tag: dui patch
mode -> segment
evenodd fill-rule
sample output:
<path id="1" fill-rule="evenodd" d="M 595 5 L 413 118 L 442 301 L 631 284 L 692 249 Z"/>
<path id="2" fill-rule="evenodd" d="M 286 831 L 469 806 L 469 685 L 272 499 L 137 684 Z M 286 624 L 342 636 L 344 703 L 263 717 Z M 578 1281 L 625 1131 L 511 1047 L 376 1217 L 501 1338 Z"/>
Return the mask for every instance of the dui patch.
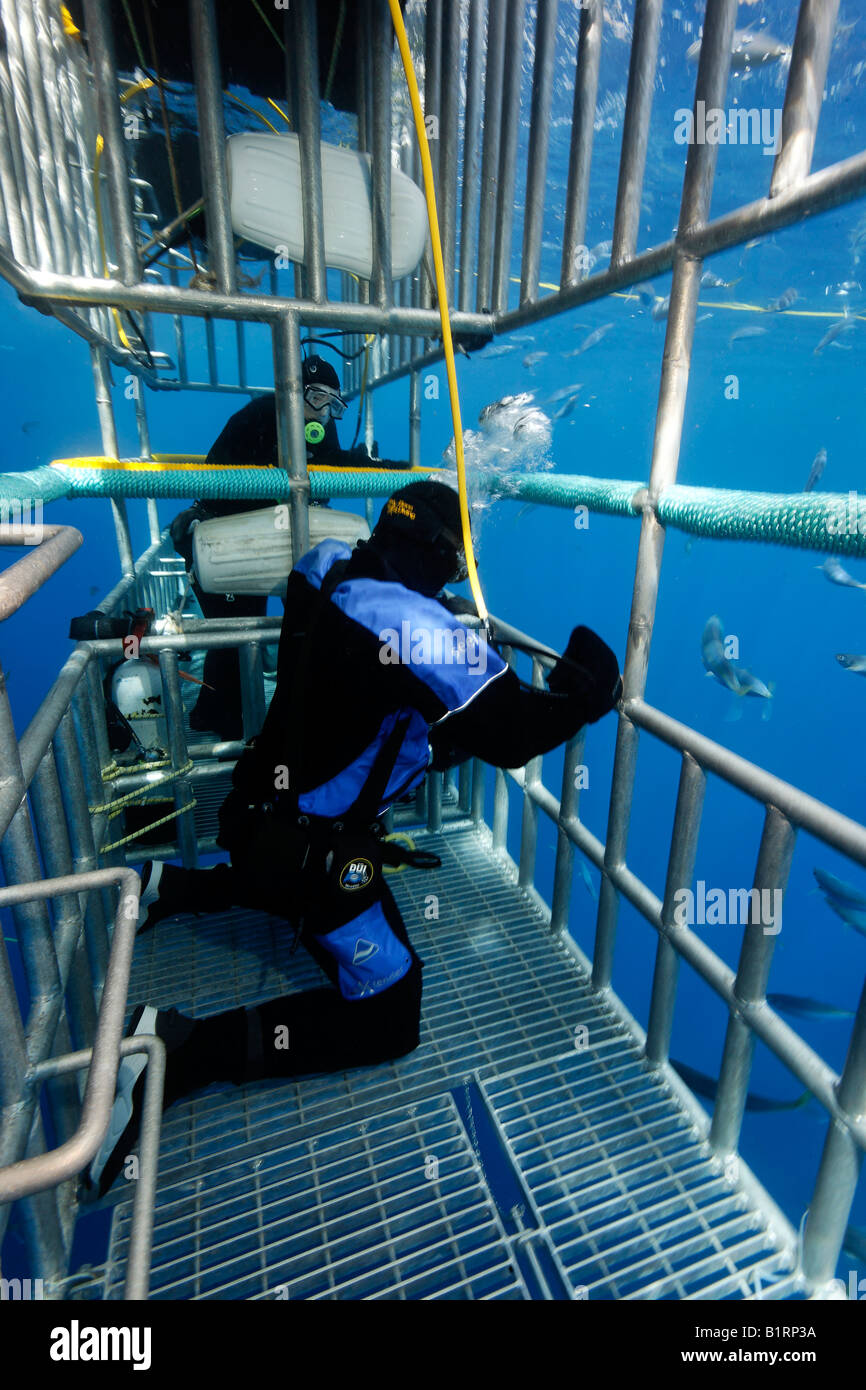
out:
<path id="1" fill-rule="evenodd" d="M 365 858 L 355 858 L 344 865 L 339 874 L 339 886 L 346 891 L 355 891 L 367 887 L 373 880 L 375 871 L 372 862 Z"/>

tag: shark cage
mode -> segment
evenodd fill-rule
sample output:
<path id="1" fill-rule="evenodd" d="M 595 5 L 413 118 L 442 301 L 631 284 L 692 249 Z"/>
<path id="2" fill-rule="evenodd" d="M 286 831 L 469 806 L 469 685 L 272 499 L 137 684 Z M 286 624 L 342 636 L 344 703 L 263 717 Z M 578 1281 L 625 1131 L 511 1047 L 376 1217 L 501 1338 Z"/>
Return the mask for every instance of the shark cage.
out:
<path id="1" fill-rule="evenodd" d="M 734 971 L 675 915 L 676 893 L 692 883 L 705 790 L 714 777 L 764 809 L 753 888 L 784 891 L 799 829 L 866 866 L 866 828 L 644 702 L 666 529 L 827 550 L 829 494 L 783 496 L 680 486 L 676 479 L 703 259 L 863 195 L 866 151 L 814 172 L 811 167 L 838 2 L 801 0 L 768 195 L 710 221 L 717 146 L 689 145 L 674 238 L 637 251 L 662 0 L 635 0 L 610 268 L 588 277 L 581 268 L 605 11 L 601 0 L 442 0 L 295 1 L 285 8 L 194 0 L 170 10 L 169 30 L 149 4 L 0 0 L 0 271 L 24 302 L 61 321 L 89 349 L 103 454 L 4 476 L 3 544 L 28 548 L 0 577 L 0 618 L 7 619 L 56 576 L 83 538 L 73 527 L 45 525 L 35 545 L 23 515 L 29 499 L 108 498 L 116 530 L 120 579 L 98 608 L 107 618 L 143 606 L 168 619 L 139 645 L 158 664 L 165 756 L 118 763 L 107 730 L 103 675 L 124 653 L 119 636 L 78 641 L 26 729 L 18 733 L 0 680 L 0 906 L 12 911 L 22 979 L 0 943 L 0 1236 L 13 1216 L 47 1298 L 596 1299 L 845 1298 L 835 1274 L 866 1142 L 866 991 L 860 999 L 841 1076 L 766 1002 L 775 942 L 752 911 Z M 543 758 L 509 771 L 474 762 L 428 777 L 412 801 L 391 808 L 390 823 L 442 857 L 440 871 L 390 880 L 426 967 L 421 1047 L 405 1059 L 340 1075 L 209 1091 L 160 1115 L 165 1047 L 156 1037 L 122 1039 L 130 1004 L 141 998 L 204 1015 L 310 985 L 318 969 L 292 955 L 279 922 L 243 909 L 135 939 L 140 865 L 149 856 L 195 865 L 215 849 L 216 812 L 243 744 L 192 731 L 179 661 L 226 647 L 239 652 L 245 737 L 262 724 L 278 618 L 206 619 L 190 612 L 187 575 L 158 519 L 156 498 L 285 498 L 296 555 L 309 549 L 311 500 L 364 497 L 368 515 L 395 483 L 384 470 L 306 470 L 300 332 L 349 334 L 348 393 L 361 398 L 370 445 L 377 388 L 406 379 L 411 463 L 421 477 L 421 376 L 456 340 L 490 339 L 673 270 L 653 446 L 644 483 L 556 473 L 510 478 L 508 496 L 639 519 L 640 533 L 604 843 L 582 823 L 574 771 L 584 760 L 585 729 L 566 748 L 560 796 L 545 784 Z M 754 1048 L 759 1038 L 826 1113 L 826 1136 L 804 1227 L 799 1233 L 738 1153 Z M 260 394 L 276 390 L 278 468 L 206 469 L 202 457 L 151 452 L 147 405 L 158 391 Z M 120 1057 L 147 1053 L 145 1112 L 135 1181 L 118 1184 L 105 1261 L 74 1270 L 70 1257 L 80 1211 L 76 1179 L 106 1135 Z M 296 227 L 284 246 L 257 231 L 269 259 L 264 287 L 242 272 L 238 246 L 255 239 L 238 210 L 240 136 L 226 131 L 241 102 L 250 149 L 283 150 Z M 681 962 L 703 979 L 728 1013 L 720 1077 L 711 1118 L 668 1060 Z M 680 765 L 666 875 L 653 889 L 629 868 L 627 850 L 639 735 L 663 744 Z M 578 34 L 559 287 L 546 292 L 539 275 L 557 28 L 568 12 Z M 611 988 L 621 898 L 657 936 L 649 1016 L 636 1020 Z M 694 102 L 721 107 L 728 83 L 737 1 L 707 0 Z M 353 269 L 329 241 L 337 153 L 350 158 L 362 263 Z M 568 929 L 575 852 L 601 872 L 591 959 Z M 434 266 L 427 226 L 409 269 L 398 197 L 410 212 L 428 173 L 441 227 L 441 266 Z M 140 454 L 119 458 L 111 367 L 132 380 Z M 425 123 L 412 124 L 394 33 L 405 23 L 423 90 Z M 357 117 L 357 150 L 322 141 L 323 93 Z M 535 888 L 539 817 L 556 827 L 550 903 Z M 274 380 L 249 380 L 248 349 L 252 332 L 270 334 Z M 260 15 L 271 31 L 245 83 L 240 29 Z M 133 499 L 143 499 L 151 544 L 136 560 L 129 534 Z M 513 248 L 517 174 L 526 178 L 522 246 Z M 165 155 L 181 163 L 180 115 L 194 160 L 167 183 Z M 519 141 L 523 68 L 531 74 L 526 150 Z M 527 637 L 498 623 L 514 664 Z M 536 645 L 531 676 L 539 684 L 552 659 Z M 436 922 L 424 917 L 428 890 L 445 906 Z M 263 92 L 255 108 L 225 85 Z M 866 539 L 832 538 L 862 556 Z"/>

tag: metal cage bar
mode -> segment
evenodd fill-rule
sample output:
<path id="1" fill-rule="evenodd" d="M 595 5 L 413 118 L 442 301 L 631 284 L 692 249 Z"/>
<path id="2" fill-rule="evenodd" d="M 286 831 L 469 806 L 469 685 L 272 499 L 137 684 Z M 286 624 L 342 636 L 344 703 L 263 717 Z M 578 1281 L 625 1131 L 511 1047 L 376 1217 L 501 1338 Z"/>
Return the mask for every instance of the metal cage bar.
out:
<path id="1" fill-rule="evenodd" d="M 584 266 L 578 251 L 584 245 L 593 139 L 604 17 L 603 0 L 588 0 L 581 8 L 570 143 L 560 276 L 560 288 L 567 288 L 582 279 Z"/>
<path id="2" fill-rule="evenodd" d="M 832 1117 L 804 1242 L 804 1269 L 814 1287 L 832 1275 L 866 1142 L 866 991 L 860 1003 L 841 1080 L 765 1003 L 774 940 L 752 912 L 736 974 L 673 916 L 673 894 L 692 878 L 706 775 L 712 771 L 766 807 L 754 882 L 757 892 L 783 892 L 798 827 L 866 866 L 866 829 L 649 707 L 643 701 L 664 537 L 654 508 L 676 475 L 702 257 L 850 199 L 866 189 L 866 153 L 809 174 L 837 4 L 803 0 L 786 94 L 782 141 L 768 197 L 708 223 L 715 154 L 712 145 L 689 149 L 676 240 L 635 254 L 661 0 L 637 0 L 610 271 L 584 284 L 576 260 L 585 229 L 602 19 L 601 3 L 582 5 L 559 291 L 537 301 L 555 0 L 538 7 L 519 308 L 507 311 L 525 0 L 489 6 L 480 191 L 466 186 L 478 170 L 484 6 L 470 0 L 461 225 L 457 228 L 458 85 L 452 55 L 461 17 L 457 0 L 436 0 L 427 7 L 427 112 L 440 117 L 440 142 L 434 149 L 449 289 L 460 247 L 459 312 L 452 315 L 454 332 L 505 331 L 593 300 L 671 267 L 674 272 L 649 485 L 640 498 L 641 528 L 606 842 L 598 841 L 579 820 L 578 773 L 585 753 L 582 735 L 566 748 L 561 801 L 543 786 L 541 757 L 521 771 L 495 771 L 491 844 L 495 855 L 507 856 L 510 782 L 522 794 L 518 883 L 534 904 L 538 811 L 551 817 L 557 836 L 551 927 L 566 945 L 574 852 L 582 853 L 602 874 L 592 980 L 600 997 L 611 985 L 619 895 L 624 895 L 659 933 L 645 1056 L 666 1073 L 679 961 L 684 958 L 729 1009 L 729 1024 L 710 1142 L 724 1156 L 737 1144 L 755 1039 L 762 1039 Z M 35 51 L 33 33 L 57 37 L 45 0 L 35 0 L 36 30 L 27 14 L 0 62 L 0 110 L 10 142 L 0 153 L 8 248 L 0 254 L 0 270 L 19 291 L 48 306 L 91 343 L 104 452 L 118 457 L 106 359 L 124 361 L 110 335 L 110 306 L 173 317 L 179 379 L 164 381 L 134 365 L 147 384 L 166 388 L 246 390 L 245 323 L 267 323 L 272 334 L 280 467 L 288 471 L 294 541 L 308 548 L 308 494 L 300 384 L 300 329 L 323 326 L 380 335 L 371 357 L 370 387 L 409 374 L 410 458 L 420 461 L 420 371 L 440 354 L 424 348 L 439 332 L 426 269 L 394 288 L 390 282 L 390 47 L 383 5 L 359 4 L 359 144 L 373 154 L 374 267 L 370 285 L 345 277 L 342 303 L 326 302 L 317 90 L 305 77 L 290 95 L 303 146 L 306 276 L 301 295 L 287 309 L 272 265 L 269 294 L 239 295 L 223 158 L 222 99 L 213 0 L 192 0 L 191 14 L 202 165 L 217 291 L 179 288 L 185 257 L 170 255 L 166 283 L 139 283 L 134 221 L 121 135 L 107 6 L 84 0 L 106 151 L 105 176 L 120 279 L 100 279 L 85 177 L 61 169 L 48 49 Z M 92 1031 L 105 970 L 108 978 L 94 1044 L 94 1064 L 120 1056 L 119 1025 L 108 1049 L 105 1017 L 119 1018 L 116 951 L 131 948 L 129 892 L 120 898 L 126 924 L 108 952 L 107 883 L 95 872 L 107 826 L 102 774 L 109 752 L 99 704 L 98 662 L 112 644 L 92 643 L 74 653 L 19 745 L 0 680 L 0 733 L 8 732 L 0 785 L 4 856 L 14 877 L 39 873 L 34 841 L 23 820 L 28 787 L 46 866 L 59 869 L 53 938 L 44 893 L 21 883 L 0 900 L 17 907 L 36 1008 L 23 1029 L 4 946 L 0 945 L 0 1004 L 11 1005 L 0 1063 L 0 1103 L 5 1117 L 35 1081 L 74 1071 L 75 1056 L 29 1066 L 26 1042 Z M 241 745 L 186 745 L 177 664 L 182 647 L 238 646 L 248 733 L 264 709 L 259 626 L 238 624 L 207 624 L 158 643 L 168 716 L 178 835 L 186 864 L 204 847 L 184 798 L 219 775 L 218 751 L 235 758 Z M 663 901 L 627 867 L 626 852 L 639 729 L 674 747 L 683 761 Z M 437 834 L 454 814 L 484 824 L 485 779 L 478 763 L 461 768 L 458 789 L 435 773 L 416 794 L 416 814 Z M 737 7 L 732 0 L 709 0 L 695 99 L 722 105 Z M 159 546 L 155 503 L 148 509 L 151 537 L 147 564 L 134 565 L 123 501 L 114 506 L 123 579 L 101 607 L 108 612 L 126 597 L 163 601 L 169 586 L 149 569 Z M 64 1197 L 27 1207 L 30 1248 L 55 1270 L 64 1259 Z M 217 318 L 236 323 L 239 385 L 219 380 L 214 323 Z M 204 318 L 208 381 L 191 381 L 184 325 L 188 314 Z M 305 2 L 293 11 L 300 50 L 315 57 L 315 7 Z M 141 452 L 150 454 L 146 411 L 135 402 Z M 38 1172 L 57 1174 L 57 1155 L 42 1155 Z M 373 437 L 373 396 L 366 395 L 367 442 Z M 112 790 L 138 789 L 141 773 L 132 773 Z M 149 1126 L 159 1111 L 149 1079 Z M 100 1105 L 114 1083 L 103 1069 Z M 418 171 L 412 135 L 405 163 Z M 26 96 L 23 116 L 12 110 L 18 94 Z M 137 190 L 139 222 L 150 216 Z M 536 683 L 547 658 L 532 663 Z"/>
<path id="3" fill-rule="evenodd" d="M 315 0 L 301 0 L 291 7 L 293 22 L 292 50 L 294 54 L 298 126 L 300 140 L 305 259 L 303 280 L 305 297 L 320 303 L 326 299 L 326 280 L 321 149 L 321 127 L 318 82 L 318 50 Z"/>
<path id="4" fill-rule="evenodd" d="M 496 221 L 494 247 L 492 301 L 496 313 L 504 313 L 508 304 L 508 291 L 511 266 L 511 249 L 517 163 L 518 130 L 520 113 L 522 37 L 525 0 L 507 0 L 501 122 L 502 130 L 500 147 L 496 205 Z"/>
<path id="5" fill-rule="evenodd" d="M 539 0 L 537 15 L 535 41 L 536 52 L 533 73 L 523 239 L 520 296 L 520 304 L 537 299 L 547 170 L 550 120 L 552 102 L 558 9 L 558 0 Z"/>
<path id="6" fill-rule="evenodd" d="M 220 293 L 234 295 L 237 291 L 236 264 L 232 226 L 229 207 L 228 178 L 224 157 L 225 137 L 222 101 L 222 86 L 216 22 L 213 0 L 190 0 L 190 24 L 193 70 L 200 139 L 200 158 L 202 186 L 206 210 L 211 264 Z"/>
<path id="7" fill-rule="evenodd" d="M 636 249 L 642 190 L 649 136 L 649 130 L 663 0 L 636 0 L 621 155 L 612 241 L 611 266 L 617 265 L 632 258 Z M 709 4 L 701 53 L 710 48 L 710 8 Z M 702 89 L 699 71 L 698 92 Z"/>

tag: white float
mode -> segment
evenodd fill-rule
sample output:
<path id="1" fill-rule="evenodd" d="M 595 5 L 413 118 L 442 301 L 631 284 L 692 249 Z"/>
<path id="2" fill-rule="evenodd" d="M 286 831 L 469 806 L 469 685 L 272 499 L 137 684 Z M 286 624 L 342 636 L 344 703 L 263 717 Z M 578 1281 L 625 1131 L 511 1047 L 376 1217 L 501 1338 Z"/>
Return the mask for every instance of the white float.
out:
<path id="1" fill-rule="evenodd" d="M 304 226 L 299 136 L 250 132 L 231 136 L 226 143 L 232 225 L 235 234 L 297 262 L 304 259 Z M 327 266 L 352 272 L 365 280 L 372 275 L 372 168 L 370 155 L 322 143 L 322 173 L 324 252 Z M 427 241 L 428 224 L 425 197 L 413 180 L 393 167 L 391 171 L 391 221 L 392 277 L 398 279 L 412 272 L 421 260 Z"/>
<path id="2" fill-rule="evenodd" d="M 193 558 L 195 574 L 202 589 L 208 593 L 231 593 L 241 595 L 284 595 L 288 575 L 295 561 L 288 505 L 282 505 L 199 522 L 193 530 Z M 365 519 L 359 515 L 322 507 L 311 507 L 308 511 L 311 548 L 329 537 L 353 546 L 357 540 L 369 538 L 370 530 Z"/>

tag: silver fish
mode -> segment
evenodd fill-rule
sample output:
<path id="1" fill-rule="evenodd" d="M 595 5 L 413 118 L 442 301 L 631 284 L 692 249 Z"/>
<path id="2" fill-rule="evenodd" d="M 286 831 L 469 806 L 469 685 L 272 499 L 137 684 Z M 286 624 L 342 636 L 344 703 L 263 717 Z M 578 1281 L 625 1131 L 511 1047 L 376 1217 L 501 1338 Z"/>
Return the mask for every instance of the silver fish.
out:
<path id="1" fill-rule="evenodd" d="M 547 405 L 558 405 L 551 418 L 554 421 L 566 418 L 573 413 L 583 388 L 582 383 L 577 385 L 564 388 L 553 393 L 549 398 Z"/>
<path id="2" fill-rule="evenodd" d="M 540 504 L 528 503 L 523 506 L 518 512 L 514 520 L 514 525 L 525 516 L 531 513 L 539 508 Z"/>
<path id="3" fill-rule="evenodd" d="M 657 297 L 651 283 L 647 282 L 642 282 L 631 287 L 630 293 L 636 295 L 645 307 L 651 307 Z"/>
<path id="4" fill-rule="evenodd" d="M 526 355 L 522 360 L 523 367 L 531 370 L 539 363 L 547 357 L 548 353 L 545 351 L 537 351 Z"/>
<path id="5" fill-rule="evenodd" d="M 532 405 L 534 398 L 530 393 L 520 393 L 514 396 L 506 396 L 485 406 L 480 413 L 478 419 L 480 425 L 488 425 L 495 422 L 497 416 L 505 412 L 511 413 L 518 410 L 522 410 Z"/>
<path id="6" fill-rule="evenodd" d="M 866 675 L 866 655 L 860 654 L 836 654 L 836 659 L 843 668 L 857 674 Z"/>
<path id="7" fill-rule="evenodd" d="M 738 687 L 738 693 L 745 696 L 751 696 L 769 700 L 773 698 L 773 690 L 746 668 L 742 667 L 734 667 L 733 671 Z"/>
<path id="8" fill-rule="evenodd" d="M 827 449 L 822 447 L 817 453 L 813 461 L 807 482 L 804 488 L 804 492 L 811 492 L 823 475 L 827 460 Z"/>
<path id="9" fill-rule="evenodd" d="M 513 426 L 513 434 L 515 438 L 520 435 L 531 437 L 541 438 L 546 432 L 549 438 L 550 421 L 542 411 L 533 407 L 519 416 Z"/>
<path id="10" fill-rule="evenodd" d="M 793 288 L 787 288 L 779 297 L 766 307 L 765 312 L 781 312 L 789 308 L 799 297 L 797 290 Z"/>
<path id="11" fill-rule="evenodd" d="M 499 344 L 491 347 L 485 350 L 484 360 L 491 359 L 509 354 L 517 350 L 517 344 Z"/>
<path id="12" fill-rule="evenodd" d="M 839 1008 L 808 997 L 779 993 L 769 993 L 766 997 L 769 1004 L 779 1012 L 787 1013 L 792 1016 L 807 1019 L 838 1019 L 854 1017 L 852 1011 Z"/>
<path id="13" fill-rule="evenodd" d="M 670 1064 L 688 1086 L 697 1094 L 711 1100 L 715 1100 L 718 1089 L 718 1081 L 678 1060 L 671 1058 Z M 769 1112 L 791 1110 L 800 1108 L 808 1102 L 811 1094 L 807 1089 L 798 1098 L 787 1101 L 770 1098 L 750 1092 L 746 1095 L 745 1110 L 756 1112 Z"/>
<path id="14" fill-rule="evenodd" d="M 735 693 L 739 693 L 739 687 L 732 663 L 725 653 L 724 646 L 724 632 L 720 619 L 714 614 L 708 620 L 703 631 L 701 643 L 702 661 L 708 675 L 712 676 L 722 685 Z"/>
<path id="15" fill-rule="evenodd" d="M 841 335 L 849 332 L 853 330 L 855 326 L 854 322 L 847 319 L 841 319 L 831 324 L 813 351 L 814 355 L 819 355 L 823 349 L 835 341 Z"/>
<path id="16" fill-rule="evenodd" d="M 832 583 L 840 586 L 861 589 L 866 589 L 866 584 L 855 580 L 844 568 L 836 557 L 829 557 L 822 565 L 815 567 L 823 572 L 828 580 Z"/>
<path id="17" fill-rule="evenodd" d="M 702 287 L 713 288 L 720 288 L 729 289 L 734 287 L 740 281 L 729 282 L 719 277 L 710 271 L 706 271 L 702 274 L 700 283 Z"/>
<path id="18" fill-rule="evenodd" d="M 578 403 L 578 396 L 576 393 L 573 397 L 566 401 L 553 413 L 552 418 L 554 422 L 567 418 L 572 415 Z"/>
<path id="19" fill-rule="evenodd" d="M 738 340 L 760 336 L 766 334 L 768 330 L 757 325 L 747 325 L 737 330 L 729 337 L 729 346 Z"/>
<path id="20" fill-rule="evenodd" d="M 844 922 L 866 938 L 866 909 L 858 908 L 839 902 L 835 899 L 827 899 L 829 905 Z"/>
<path id="21" fill-rule="evenodd" d="M 610 256 L 612 249 L 612 240 L 606 240 L 591 248 L 590 255 L 596 261 Z"/>
<path id="22" fill-rule="evenodd" d="M 735 72 L 742 71 L 744 67 L 759 66 L 769 62 L 790 58 L 791 48 L 768 33 L 757 33 L 747 30 L 735 30 L 732 42 L 732 58 L 731 69 Z M 697 40 L 690 45 L 685 54 L 689 62 L 697 62 L 700 55 L 701 41 Z"/>
<path id="23" fill-rule="evenodd" d="M 855 886 L 847 883 L 828 871 L 815 867 L 812 872 L 821 889 L 828 895 L 842 902 L 855 907 L 866 907 L 866 893 Z"/>
<path id="24" fill-rule="evenodd" d="M 583 882 L 594 902 L 598 902 L 598 892 L 586 864 L 582 859 L 578 859 L 578 868 Z"/>
<path id="25" fill-rule="evenodd" d="M 584 388 L 581 382 L 573 385 L 566 386 L 553 392 L 544 403 L 549 404 L 555 404 L 570 399 Z"/>
<path id="26" fill-rule="evenodd" d="M 573 353 L 568 355 L 578 355 L 590 349 L 598 344 L 614 327 L 614 323 L 607 323 L 592 331 L 587 337 Z"/>
<path id="27" fill-rule="evenodd" d="M 670 295 L 657 299 L 654 304 L 651 312 L 651 316 L 654 321 L 663 321 L 667 318 L 670 302 Z"/>

